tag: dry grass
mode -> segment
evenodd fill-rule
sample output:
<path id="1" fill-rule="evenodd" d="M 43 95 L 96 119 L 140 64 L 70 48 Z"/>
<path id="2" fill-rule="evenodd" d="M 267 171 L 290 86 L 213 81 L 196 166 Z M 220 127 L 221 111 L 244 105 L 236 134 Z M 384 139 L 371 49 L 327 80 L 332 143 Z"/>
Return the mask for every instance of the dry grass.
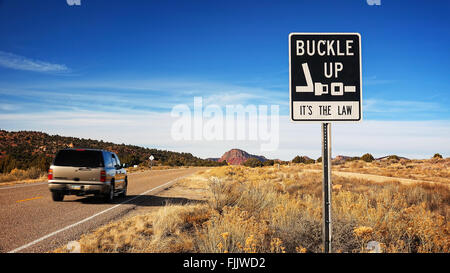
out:
<path id="1" fill-rule="evenodd" d="M 158 211 L 147 214 L 134 216 L 120 221 L 114 222 L 100 228 L 89 234 L 84 235 L 79 239 L 81 252 L 97 253 L 110 252 L 129 252 L 133 253 L 142 252 L 189 252 L 193 250 L 193 242 L 192 229 L 194 225 L 198 225 L 209 217 L 209 211 L 207 206 L 199 204 L 194 205 L 168 205 L 163 207 Z M 54 251 L 57 252 L 68 252 L 64 246 Z"/>
<path id="2" fill-rule="evenodd" d="M 83 236 L 80 240 L 83 252 L 322 252 L 321 228 L 322 224 L 321 214 L 322 178 L 321 174 L 304 170 L 318 166 L 298 164 L 290 166 L 253 168 L 238 166 L 225 166 L 202 171 L 176 185 L 186 191 L 192 190 L 203 191 L 208 195 L 206 202 L 193 205 L 172 205 L 166 206 L 151 214 L 141 215 L 103 227 L 91 234 Z M 448 220 L 450 216 L 450 190 L 447 185 L 440 183 L 421 183 L 406 185 L 397 182 L 377 183 L 362 179 L 355 179 L 333 176 L 332 218 L 333 236 L 333 252 L 367 252 L 366 247 L 367 242 L 374 240 L 381 243 L 383 252 L 441 252 L 448 253 L 450 249 L 450 226 Z M 438 171 L 431 167 L 426 173 L 432 181 L 436 181 L 428 175 L 448 173 L 448 167 Z M 374 171 L 378 163 L 369 164 L 364 162 L 361 166 Z M 419 175 L 422 168 L 416 166 L 417 171 L 413 175 Z M 380 166 L 379 173 L 391 166 Z"/>
<path id="3" fill-rule="evenodd" d="M 0 184 L 4 185 L 19 181 L 22 182 L 35 182 L 44 181 L 47 177 L 46 178 L 46 173 L 34 167 L 26 170 L 17 169 L 13 169 L 10 173 L 6 174 L 0 174 Z"/>
<path id="4" fill-rule="evenodd" d="M 450 183 L 450 158 L 442 159 L 435 158 L 430 160 L 407 160 L 403 159 L 399 161 L 393 160 L 373 161 L 375 162 L 354 161 L 346 162 L 343 164 L 336 165 L 333 169 L 339 171 L 344 171 L 378 175 L 392 177 L 404 178 L 429 181 L 437 182 Z"/>

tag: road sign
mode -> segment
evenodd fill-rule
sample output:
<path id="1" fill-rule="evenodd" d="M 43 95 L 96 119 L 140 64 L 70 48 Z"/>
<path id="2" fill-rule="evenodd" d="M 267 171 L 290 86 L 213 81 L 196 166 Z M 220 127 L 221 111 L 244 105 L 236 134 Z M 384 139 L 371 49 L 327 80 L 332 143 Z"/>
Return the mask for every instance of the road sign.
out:
<path id="1" fill-rule="evenodd" d="M 149 158 L 150 162 L 149 161 L 150 169 L 152 169 L 152 168 L 154 157 L 152 154 Z"/>
<path id="2" fill-rule="evenodd" d="M 306 122 L 315 121 L 322 122 L 322 154 L 323 176 L 323 234 L 324 252 L 331 252 L 332 235 L 331 198 L 332 193 L 331 172 L 331 122 L 344 121 L 362 121 L 362 92 L 361 85 L 362 79 L 361 56 L 361 36 L 357 33 L 290 33 L 289 38 L 289 77 L 290 99 L 290 112 L 291 120 L 297 122 Z"/>
<path id="3" fill-rule="evenodd" d="M 361 54 L 361 37 L 359 33 L 290 33 L 289 38 L 289 68 L 290 108 L 291 120 L 296 122 L 311 121 L 327 122 L 346 121 L 362 121 L 362 90 L 361 85 L 362 81 Z"/>

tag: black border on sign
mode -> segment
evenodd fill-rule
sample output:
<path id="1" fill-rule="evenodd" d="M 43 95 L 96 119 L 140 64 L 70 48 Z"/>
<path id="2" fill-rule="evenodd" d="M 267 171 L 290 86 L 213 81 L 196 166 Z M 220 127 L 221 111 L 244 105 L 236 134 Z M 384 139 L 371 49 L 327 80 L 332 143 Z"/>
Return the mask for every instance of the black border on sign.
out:
<path id="1" fill-rule="evenodd" d="M 295 32 L 290 33 L 288 38 L 289 50 L 289 89 L 290 111 L 290 120 L 295 123 L 300 122 L 351 122 L 353 123 L 362 121 L 362 92 L 363 94 L 362 85 L 362 64 L 361 37 L 360 33 L 355 32 L 345 33 L 315 33 Z M 292 90 L 291 83 L 291 36 L 294 35 L 357 35 L 359 40 L 359 52 L 360 74 L 360 89 L 359 112 L 359 119 L 307 119 L 309 120 L 303 119 L 293 119 L 293 103 L 291 95 Z"/>

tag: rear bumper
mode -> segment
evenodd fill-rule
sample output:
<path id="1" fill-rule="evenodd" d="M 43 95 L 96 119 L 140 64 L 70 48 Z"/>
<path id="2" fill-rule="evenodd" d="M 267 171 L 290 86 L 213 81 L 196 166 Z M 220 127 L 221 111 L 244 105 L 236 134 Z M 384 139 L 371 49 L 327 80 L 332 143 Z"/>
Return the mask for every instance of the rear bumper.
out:
<path id="1" fill-rule="evenodd" d="M 50 180 L 48 183 L 49 190 L 53 192 L 61 192 L 67 195 L 73 195 L 96 194 L 104 194 L 108 193 L 111 186 L 111 182 L 97 182 L 69 181 L 71 182 L 65 181 L 58 181 Z"/>

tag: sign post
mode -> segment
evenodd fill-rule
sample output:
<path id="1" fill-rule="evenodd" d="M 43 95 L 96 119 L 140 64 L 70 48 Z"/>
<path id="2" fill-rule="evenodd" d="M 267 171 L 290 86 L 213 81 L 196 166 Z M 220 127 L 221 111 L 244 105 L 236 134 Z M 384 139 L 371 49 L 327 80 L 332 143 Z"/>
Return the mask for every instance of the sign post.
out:
<path id="1" fill-rule="evenodd" d="M 361 56 L 361 37 L 359 33 L 290 33 L 289 38 L 289 78 L 290 100 L 290 117 L 293 122 L 322 122 L 322 154 L 323 176 L 323 234 L 324 252 L 331 253 L 332 235 L 331 199 L 332 194 L 331 171 L 331 122 L 358 122 L 362 120 L 362 92 L 361 83 L 362 79 Z"/>
<path id="2" fill-rule="evenodd" d="M 332 231 L 331 220 L 331 160 L 331 123 L 322 123 L 322 155 L 323 177 L 323 231 L 324 253 L 331 253 L 331 235 Z"/>
<path id="3" fill-rule="evenodd" d="M 152 168 L 154 157 L 152 154 L 149 158 L 150 162 L 150 171 Z"/>

